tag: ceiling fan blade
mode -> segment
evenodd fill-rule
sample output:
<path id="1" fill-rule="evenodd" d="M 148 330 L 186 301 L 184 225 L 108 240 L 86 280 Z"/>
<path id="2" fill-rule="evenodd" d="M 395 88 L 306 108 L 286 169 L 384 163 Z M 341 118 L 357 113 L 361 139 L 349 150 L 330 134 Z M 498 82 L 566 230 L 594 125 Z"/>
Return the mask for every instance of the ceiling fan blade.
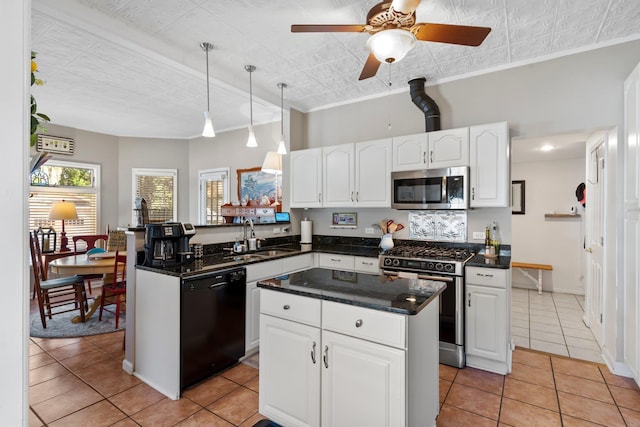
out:
<path id="1" fill-rule="evenodd" d="M 473 46 L 479 46 L 487 36 L 492 28 L 484 27 L 466 26 L 445 24 L 425 23 L 420 23 L 415 25 L 420 27 L 416 34 L 417 40 L 426 41 L 437 42 Z"/>
<path id="2" fill-rule="evenodd" d="M 409 14 L 415 11 L 420 4 L 421 0 L 393 0 L 391 6 L 392 9 L 398 12 L 405 14 Z"/>
<path id="3" fill-rule="evenodd" d="M 380 65 L 380 63 L 372 53 L 370 53 L 366 61 L 360 76 L 358 80 L 363 80 L 369 78 L 374 77 L 376 74 Z"/>
<path id="4" fill-rule="evenodd" d="M 307 25 L 304 24 L 300 25 L 291 25 L 291 32 L 295 33 L 314 32 L 365 32 L 365 26 L 356 24 L 352 25 L 329 25 L 331 24 L 324 25 L 320 24 L 320 25 L 311 24 Z"/>

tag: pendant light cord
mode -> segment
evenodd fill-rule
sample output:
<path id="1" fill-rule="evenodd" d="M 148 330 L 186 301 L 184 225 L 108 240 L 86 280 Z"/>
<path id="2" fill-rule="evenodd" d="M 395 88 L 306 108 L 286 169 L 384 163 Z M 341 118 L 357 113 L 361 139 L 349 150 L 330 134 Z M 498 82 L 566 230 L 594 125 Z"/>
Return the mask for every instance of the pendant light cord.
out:
<path id="1" fill-rule="evenodd" d="M 208 54 L 209 50 L 208 45 L 206 48 L 205 46 L 206 60 L 206 70 L 207 90 L 207 112 L 210 113 L 210 102 L 209 81 L 209 67 Z"/>
<path id="2" fill-rule="evenodd" d="M 247 70 L 249 71 L 250 83 L 250 121 L 251 127 L 253 124 L 253 117 L 252 98 L 252 74 L 253 70 L 254 69 L 250 68 Z"/>
<path id="3" fill-rule="evenodd" d="M 283 92 L 285 85 L 284 83 L 280 83 L 279 85 L 281 90 L 281 133 L 282 137 L 284 135 L 283 128 Z"/>

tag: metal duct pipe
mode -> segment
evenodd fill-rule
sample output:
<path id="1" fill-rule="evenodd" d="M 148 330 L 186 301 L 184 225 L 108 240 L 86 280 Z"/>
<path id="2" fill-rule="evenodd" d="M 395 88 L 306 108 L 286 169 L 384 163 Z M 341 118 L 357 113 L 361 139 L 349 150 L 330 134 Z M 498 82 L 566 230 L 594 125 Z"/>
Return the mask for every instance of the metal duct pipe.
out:
<path id="1" fill-rule="evenodd" d="M 425 93 L 424 86 L 426 79 L 422 77 L 413 79 L 408 82 L 410 86 L 410 93 L 412 101 L 425 115 L 425 132 L 436 131 L 441 129 L 440 120 L 440 113 L 439 108 L 435 101 Z"/>

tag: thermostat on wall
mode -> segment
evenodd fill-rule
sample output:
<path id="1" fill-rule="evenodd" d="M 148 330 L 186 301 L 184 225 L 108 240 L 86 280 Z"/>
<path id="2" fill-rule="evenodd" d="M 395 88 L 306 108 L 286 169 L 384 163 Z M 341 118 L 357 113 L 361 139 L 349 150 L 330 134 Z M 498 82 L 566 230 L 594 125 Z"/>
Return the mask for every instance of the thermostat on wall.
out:
<path id="1" fill-rule="evenodd" d="M 47 135 L 38 135 L 36 147 L 36 151 L 43 151 L 62 154 L 70 155 L 74 154 L 74 139 L 53 136 Z"/>

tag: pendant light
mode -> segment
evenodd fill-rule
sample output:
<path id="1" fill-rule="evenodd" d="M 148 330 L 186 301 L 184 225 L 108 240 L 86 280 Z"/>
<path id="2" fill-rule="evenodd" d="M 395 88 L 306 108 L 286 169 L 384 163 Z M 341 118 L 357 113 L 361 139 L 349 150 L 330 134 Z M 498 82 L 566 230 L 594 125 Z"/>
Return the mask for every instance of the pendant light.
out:
<path id="1" fill-rule="evenodd" d="M 255 71 L 256 67 L 252 65 L 245 65 L 245 70 L 249 73 L 250 89 L 250 124 L 248 130 L 249 130 L 249 134 L 246 146 L 253 148 L 258 146 L 254 132 L 253 127 L 252 99 L 252 72 Z"/>
<path id="2" fill-rule="evenodd" d="M 208 111 L 204 112 L 205 122 L 202 134 L 203 137 L 215 137 L 215 133 L 213 127 L 212 120 L 210 114 L 210 104 L 209 81 L 209 67 L 208 52 L 213 49 L 213 44 L 206 42 L 202 42 L 200 45 L 205 52 L 206 58 L 206 70 L 207 92 L 207 110 Z"/>
<path id="3" fill-rule="evenodd" d="M 287 154 L 284 137 L 283 124 L 284 123 L 283 118 L 283 90 L 287 87 L 286 83 L 280 82 L 282 83 L 278 83 L 278 86 L 281 90 L 281 134 L 279 143 L 277 151 L 277 153 L 281 155 L 285 155 Z"/>

